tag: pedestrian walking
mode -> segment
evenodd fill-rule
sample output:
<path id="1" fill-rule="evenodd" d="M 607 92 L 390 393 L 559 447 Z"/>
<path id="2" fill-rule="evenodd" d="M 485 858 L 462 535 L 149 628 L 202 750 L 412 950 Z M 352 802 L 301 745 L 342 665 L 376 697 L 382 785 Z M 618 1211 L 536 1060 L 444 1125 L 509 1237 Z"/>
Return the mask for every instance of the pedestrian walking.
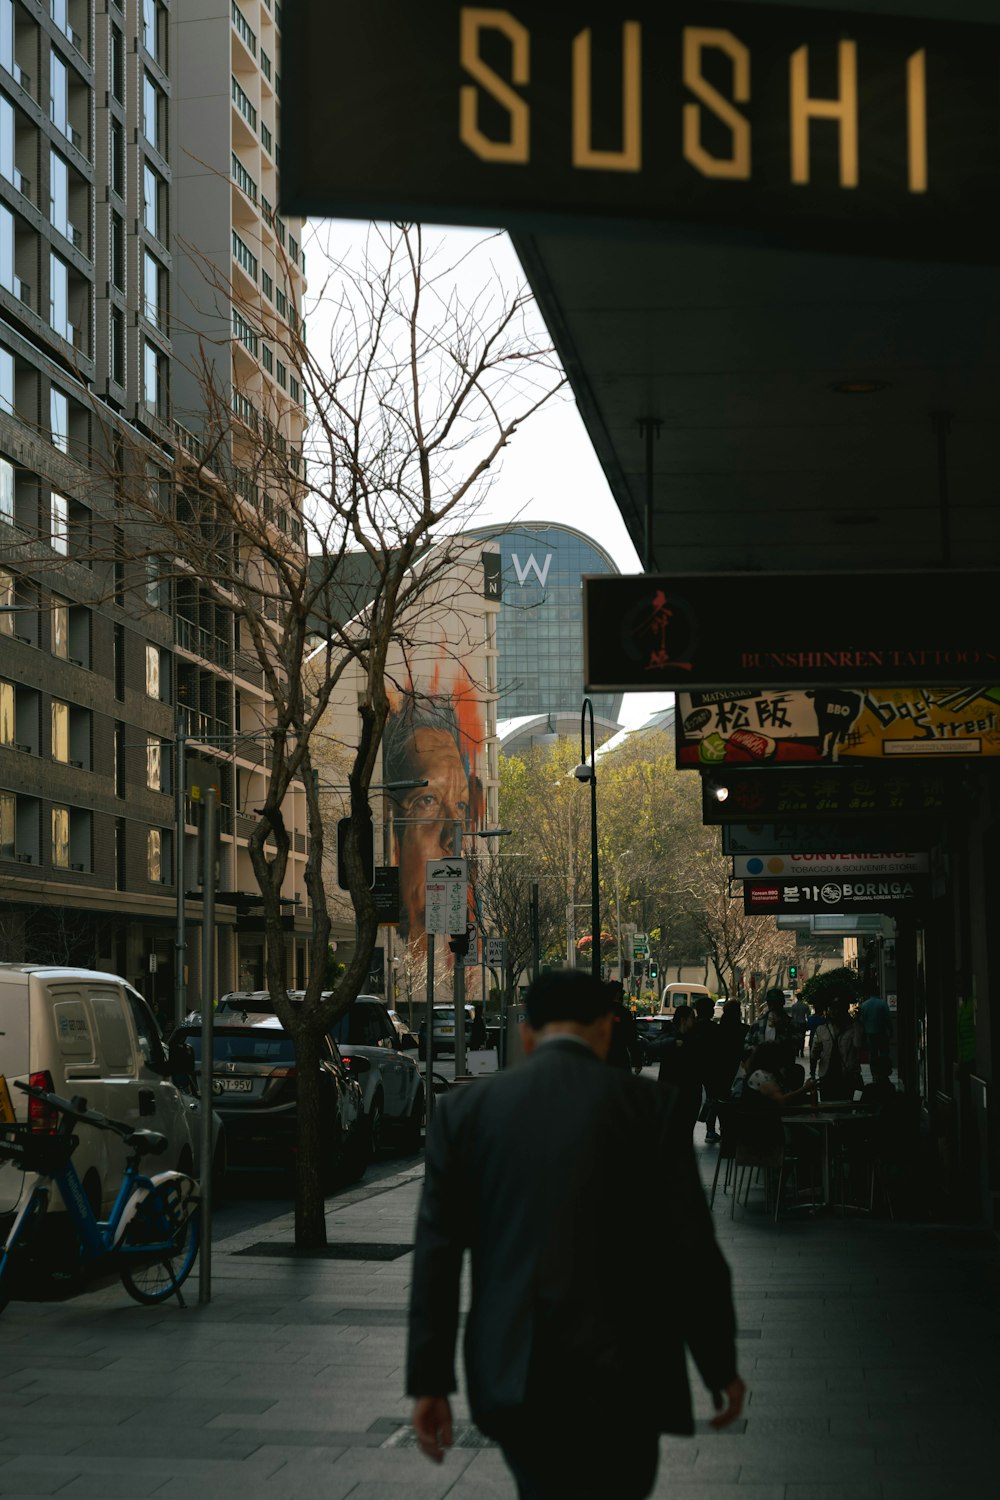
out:
<path id="1" fill-rule="evenodd" d="M 705 1084 L 707 1096 L 706 1113 L 706 1144 L 718 1144 L 721 1138 L 717 1130 L 719 1104 L 730 1100 L 734 1081 L 744 1053 L 744 1029 L 740 1001 L 733 999 L 725 1001 L 722 1017 L 712 1030 Z"/>
<path id="2" fill-rule="evenodd" d="M 741 1413 L 745 1388 L 737 1373 L 729 1271 L 716 1244 L 687 1129 L 678 1118 L 675 1092 L 602 1064 L 611 1042 L 610 990 L 589 976 L 564 970 L 537 978 L 525 997 L 524 1064 L 441 1099 L 431 1123 L 416 1235 L 406 1387 L 415 1400 L 412 1422 L 423 1453 L 440 1463 L 453 1438 L 451 1410 L 463 1251 L 472 1251 L 472 1291 L 464 1344 L 469 1406 L 479 1428 L 499 1442 L 523 1500 L 642 1500 L 654 1487 L 661 1432 L 691 1433 L 693 1426 L 685 1353 L 689 1349 L 716 1406 L 715 1427 L 726 1427 Z M 659 1298 L 639 1320 L 627 1268 L 645 1262 L 652 1247 L 666 1247 L 684 1270 L 684 1298 Z"/>
<path id="3" fill-rule="evenodd" d="M 891 1059 L 892 1015 L 889 1005 L 883 997 L 874 994 L 867 997 L 860 1005 L 858 1014 L 863 1028 L 873 1079 L 884 1064 L 888 1066 L 891 1073 Z"/>
<path id="4" fill-rule="evenodd" d="M 785 1011 L 785 996 L 782 989 L 776 987 L 768 990 L 765 996 L 765 1011 L 749 1026 L 746 1037 L 746 1047 L 752 1050 L 766 1043 L 776 1043 L 782 1046 L 788 1064 L 793 1063 L 798 1049 L 798 1039 L 795 1025 Z"/>
<path id="5" fill-rule="evenodd" d="M 806 1030 L 810 1015 L 809 1006 L 802 997 L 800 993 L 796 993 L 792 1003 L 787 1010 L 788 1017 L 796 1029 L 798 1044 L 798 1055 L 804 1056 Z"/>
<path id="6" fill-rule="evenodd" d="M 483 1050 L 487 1047 L 487 1030 L 483 1014 L 483 1010 L 481 1004 L 475 1004 L 473 1010 L 469 1038 L 469 1048 L 474 1051 Z"/>
<path id="7" fill-rule="evenodd" d="M 813 1075 L 818 1079 L 820 1096 L 824 1101 L 850 1099 L 863 1085 L 860 1058 L 860 1052 L 863 1030 L 861 1023 L 850 1016 L 850 996 L 838 993 L 829 999 L 826 1020 L 814 1033 L 810 1056 Z"/>

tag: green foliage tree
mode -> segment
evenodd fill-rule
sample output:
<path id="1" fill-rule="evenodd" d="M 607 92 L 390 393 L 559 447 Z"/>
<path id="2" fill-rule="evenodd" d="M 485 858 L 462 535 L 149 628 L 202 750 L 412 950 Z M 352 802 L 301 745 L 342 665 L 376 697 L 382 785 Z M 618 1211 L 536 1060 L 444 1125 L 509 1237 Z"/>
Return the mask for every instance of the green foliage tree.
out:
<path id="1" fill-rule="evenodd" d="M 852 1002 L 858 1001 L 862 994 L 862 982 L 857 972 L 850 968 L 842 967 L 815 974 L 802 986 L 801 993 L 804 1000 L 810 1004 L 817 1004 L 821 1010 L 833 995 L 846 993 Z"/>

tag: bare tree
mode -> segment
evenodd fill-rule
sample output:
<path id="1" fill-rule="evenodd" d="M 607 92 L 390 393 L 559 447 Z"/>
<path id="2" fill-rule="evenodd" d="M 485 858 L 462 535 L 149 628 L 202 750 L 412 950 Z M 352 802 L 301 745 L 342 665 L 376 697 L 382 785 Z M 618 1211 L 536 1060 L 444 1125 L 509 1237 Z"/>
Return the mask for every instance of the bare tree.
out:
<path id="1" fill-rule="evenodd" d="M 112 543 L 138 583 L 155 564 L 160 579 L 237 620 L 241 648 L 263 680 L 268 710 L 242 734 L 263 741 L 266 777 L 247 849 L 262 902 L 266 942 L 266 981 L 276 1013 L 294 1037 L 298 1063 L 297 1244 L 324 1244 L 319 1067 L 321 1037 L 364 987 L 379 922 L 361 854 L 372 827 L 369 800 L 390 705 L 387 665 L 392 651 L 406 651 L 429 586 L 452 559 L 441 539 L 462 528 L 481 501 L 498 460 L 520 425 L 554 395 L 564 380 L 523 288 L 507 293 L 491 275 L 480 281 L 468 255 L 461 266 L 439 264 L 418 225 L 372 226 L 354 264 L 335 264 L 316 298 L 329 316 L 329 345 L 305 347 L 302 322 L 294 317 L 277 350 L 300 370 L 311 421 L 305 452 L 289 442 L 278 407 L 269 408 L 258 375 L 244 387 L 219 381 L 211 347 L 202 351 L 198 429 L 177 448 L 171 495 L 146 480 L 146 449 L 124 450 L 120 436 L 106 443 L 111 480 L 125 498 Z M 329 707 L 349 681 L 357 700 L 357 732 L 343 759 L 350 829 L 342 850 L 358 937 L 354 952 L 330 993 L 325 991 L 330 924 L 325 867 L 327 838 L 313 739 Z M 284 893 L 292 843 L 288 811 L 293 791 L 304 798 L 309 841 L 304 876 L 310 914 L 308 979 L 301 1002 L 288 1000 Z M 265 335 L 252 325 L 256 308 L 243 302 L 240 338 Z M 227 284 L 220 292 L 240 306 L 239 287 Z"/>

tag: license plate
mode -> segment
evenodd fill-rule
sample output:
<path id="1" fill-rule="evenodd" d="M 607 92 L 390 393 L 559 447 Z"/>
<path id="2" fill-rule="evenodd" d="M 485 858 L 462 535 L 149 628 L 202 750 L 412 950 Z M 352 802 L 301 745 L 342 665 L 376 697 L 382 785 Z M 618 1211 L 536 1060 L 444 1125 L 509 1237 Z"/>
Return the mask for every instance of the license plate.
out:
<path id="1" fill-rule="evenodd" d="M 15 1117 L 11 1098 L 5 1077 L 0 1074 L 0 1123 L 13 1124 Z"/>
<path id="2" fill-rule="evenodd" d="M 253 1087 L 253 1080 L 249 1078 L 215 1077 L 213 1081 L 213 1091 L 221 1093 L 234 1092 L 251 1092 Z"/>
<path id="3" fill-rule="evenodd" d="M 450 1036 L 454 1034 L 454 1026 L 444 1026 L 440 1028 L 440 1034 L 444 1036 Z"/>

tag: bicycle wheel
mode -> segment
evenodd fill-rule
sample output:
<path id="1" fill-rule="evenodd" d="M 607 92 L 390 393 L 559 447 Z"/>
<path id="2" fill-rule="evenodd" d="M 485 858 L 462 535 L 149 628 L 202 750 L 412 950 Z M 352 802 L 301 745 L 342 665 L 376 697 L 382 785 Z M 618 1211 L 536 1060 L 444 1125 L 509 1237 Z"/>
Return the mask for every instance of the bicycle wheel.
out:
<path id="1" fill-rule="evenodd" d="M 17 1290 L 16 1281 L 18 1271 L 26 1261 L 40 1221 L 45 1215 L 48 1205 L 48 1190 L 35 1187 L 16 1232 L 16 1236 L 6 1252 L 0 1256 L 0 1314 L 4 1310 Z"/>
<path id="2" fill-rule="evenodd" d="M 162 1241 L 165 1237 L 162 1224 L 174 1225 L 170 1250 L 145 1259 L 140 1253 L 120 1273 L 122 1284 L 133 1300 L 146 1305 L 162 1302 L 177 1292 L 191 1271 L 200 1243 L 200 1210 L 192 1195 L 198 1188 L 192 1179 L 179 1179 L 188 1191 L 178 1192 L 178 1178 L 150 1194 L 135 1233 L 129 1236 L 128 1245 L 141 1244 L 143 1238 Z"/>

